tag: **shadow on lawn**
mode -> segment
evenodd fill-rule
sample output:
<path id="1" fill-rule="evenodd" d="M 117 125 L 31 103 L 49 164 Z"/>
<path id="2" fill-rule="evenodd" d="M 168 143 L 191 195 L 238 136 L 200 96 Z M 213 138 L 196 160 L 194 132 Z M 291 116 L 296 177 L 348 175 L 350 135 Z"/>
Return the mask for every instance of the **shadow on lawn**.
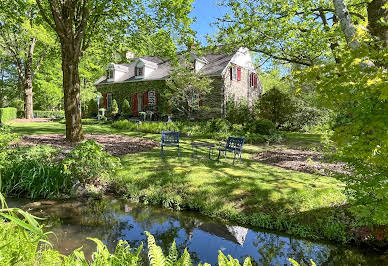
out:
<path id="1" fill-rule="evenodd" d="M 314 220 L 318 217 L 325 218 L 328 213 L 333 213 L 332 208 L 320 208 L 323 206 L 303 206 L 305 197 L 318 197 L 327 192 L 330 188 L 315 189 L 315 178 L 311 175 L 305 175 L 295 172 L 288 171 L 275 167 L 269 167 L 244 158 L 241 165 L 237 163 L 233 167 L 230 155 L 227 161 L 223 159 L 219 162 L 208 160 L 206 150 L 202 151 L 200 159 L 191 159 L 191 150 L 186 144 L 181 151 L 181 158 L 177 159 L 177 152 L 173 149 L 166 150 L 164 159 L 160 159 L 160 149 L 138 155 L 128 156 L 122 158 L 123 165 L 126 170 L 127 181 L 132 182 L 138 192 L 148 195 L 154 192 L 161 202 L 167 197 L 179 197 L 181 207 L 199 210 L 206 214 L 223 216 L 225 211 L 234 214 L 242 214 L 248 216 L 259 213 L 273 216 L 284 216 L 291 217 L 301 221 Z M 129 175 L 137 177 L 133 181 Z M 305 190 L 315 190 L 311 194 Z M 299 177 L 293 178 L 293 173 Z"/>

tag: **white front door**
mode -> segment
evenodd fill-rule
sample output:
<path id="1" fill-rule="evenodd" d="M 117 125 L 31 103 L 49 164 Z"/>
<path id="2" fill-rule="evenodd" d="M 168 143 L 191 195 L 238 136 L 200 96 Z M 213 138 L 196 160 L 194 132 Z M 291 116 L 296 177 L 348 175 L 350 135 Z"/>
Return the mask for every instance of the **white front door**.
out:
<path id="1" fill-rule="evenodd" d="M 137 94 L 138 110 L 138 112 L 142 112 L 143 110 L 143 94 L 139 93 L 140 94 Z"/>

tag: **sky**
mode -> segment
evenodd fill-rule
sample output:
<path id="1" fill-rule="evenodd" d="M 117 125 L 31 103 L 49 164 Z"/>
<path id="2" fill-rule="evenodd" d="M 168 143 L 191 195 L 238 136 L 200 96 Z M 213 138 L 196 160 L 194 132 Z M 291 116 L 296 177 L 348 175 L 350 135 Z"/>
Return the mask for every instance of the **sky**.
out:
<path id="1" fill-rule="evenodd" d="M 198 39 L 203 43 L 201 44 L 206 44 L 205 35 L 208 34 L 216 34 L 216 27 L 208 24 L 215 22 L 217 17 L 221 17 L 225 14 L 226 10 L 224 7 L 220 7 L 215 4 L 220 1 L 216 0 L 194 0 L 193 9 L 191 13 L 191 17 L 196 17 L 197 21 L 193 25 L 193 30 L 197 31 L 197 35 Z"/>

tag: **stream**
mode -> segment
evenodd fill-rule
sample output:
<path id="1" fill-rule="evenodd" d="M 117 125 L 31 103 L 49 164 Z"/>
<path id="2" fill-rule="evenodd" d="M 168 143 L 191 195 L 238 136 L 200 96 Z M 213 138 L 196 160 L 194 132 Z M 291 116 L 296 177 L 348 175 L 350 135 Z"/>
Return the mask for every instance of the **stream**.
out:
<path id="1" fill-rule="evenodd" d="M 120 239 L 125 240 L 133 247 L 138 247 L 142 241 L 146 245 L 146 237 L 143 231 L 148 231 L 153 234 L 158 244 L 166 254 L 174 238 L 180 254 L 187 248 L 194 263 L 207 262 L 213 265 L 217 264 L 218 249 L 222 251 L 225 255 L 229 254 L 238 259 L 242 262 L 249 255 L 257 265 L 290 265 L 287 258 L 292 258 L 300 263 L 309 265 L 310 258 L 318 265 L 388 265 L 388 255 L 364 248 L 337 245 L 332 243 L 319 242 L 295 238 L 282 233 L 259 229 L 242 227 L 206 217 L 194 212 L 181 212 L 135 204 L 128 201 L 107 198 L 102 200 L 68 201 L 58 201 L 48 200 L 33 202 L 29 200 L 17 199 L 7 199 L 8 207 L 20 207 L 39 217 L 48 217 L 44 222 L 48 231 L 54 232 L 56 236 L 51 238 L 54 248 L 66 255 L 71 253 L 75 249 L 82 246 L 88 259 L 97 246 L 86 237 L 98 238 L 104 242 L 112 252 Z"/>

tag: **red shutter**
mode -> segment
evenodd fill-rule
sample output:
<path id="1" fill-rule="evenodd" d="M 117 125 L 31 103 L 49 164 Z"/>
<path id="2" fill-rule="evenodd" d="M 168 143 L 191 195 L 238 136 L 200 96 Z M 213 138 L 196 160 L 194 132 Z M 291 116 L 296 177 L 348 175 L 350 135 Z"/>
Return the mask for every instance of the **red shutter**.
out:
<path id="1" fill-rule="evenodd" d="M 230 71 L 230 80 L 233 80 L 233 69 L 231 66 Z"/>
<path id="2" fill-rule="evenodd" d="M 239 66 L 237 69 L 237 80 L 240 81 L 241 79 L 241 69 Z"/>
<path id="3" fill-rule="evenodd" d="M 137 96 L 138 95 L 134 94 L 132 96 L 132 104 L 131 102 L 132 108 L 132 112 L 133 116 L 138 116 L 138 109 Z"/>
<path id="4" fill-rule="evenodd" d="M 258 79 L 257 81 L 257 75 L 254 75 L 254 88 L 257 88 L 257 83 Z"/>
<path id="5" fill-rule="evenodd" d="M 149 105 L 148 104 L 148 91 L 145 91 L 143 94 L 143 106 Z"/>
<path id="6" fill-rule="evenodd" d="M 107 93 L 103 93 L 103 99 L 104 107 L 106 110 L 107 106 Z"/>
<path id="7" fill-rule="evenodd" d="M 203 101 L 201 93 L 199 96 L 199 106 L 203 106 Z"/>

